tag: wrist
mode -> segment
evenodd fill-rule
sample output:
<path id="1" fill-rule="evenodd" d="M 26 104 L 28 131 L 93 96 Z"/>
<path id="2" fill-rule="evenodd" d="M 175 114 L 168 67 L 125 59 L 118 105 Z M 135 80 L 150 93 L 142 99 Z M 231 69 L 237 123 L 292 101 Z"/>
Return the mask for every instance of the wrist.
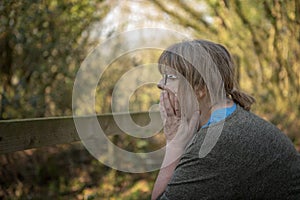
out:
<path id="1" fill-rule="evenodd" d="M 167 166 L 173 165 L 177 165 L 177 164 L 179 161 L 183 153 L 183 150 L 181 148 L 177 148 L 172 146 L 166 146 L 166 150 L 164 158 L 162 165 L 162 168 L 169 167 Z"/>
<path id="2" fill-rule="evenodd" d="M 166 151 L 165 156 L 170 158 L 175 159 L 180 158 L 182 154 L 183 154 L 185 149 L 184 146 L 179 145 L 171 141 L 172 142 L 167 142 L 166 149 Z"/>
<path id="3" fill-rule="evenodd" d="M 170 140 L 166 140 L 166 148 L 171 150 L 171 149 L 175 151 L 184 151 L 186 145 L 181 142 L 179 142 L 174 139 Z"/>

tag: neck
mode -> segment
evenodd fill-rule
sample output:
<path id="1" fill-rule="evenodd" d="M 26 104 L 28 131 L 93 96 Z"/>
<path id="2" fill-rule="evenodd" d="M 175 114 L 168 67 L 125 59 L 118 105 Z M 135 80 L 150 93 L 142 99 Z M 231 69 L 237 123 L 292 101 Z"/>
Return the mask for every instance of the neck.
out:
<path id="1" fill-rule="evenodd" d="M 199 129 L 208 122 L 210 118 L 213 111 L 218 109 L 230 107 L 232 106 L 234 102 L 230 99 L 226 99 L 225 101 L 218 103 L 216 103 L 212 105 L 211 104 L 210 102 L 205 104 L 202 104 L 202 106 L 200 106 L 200 127 L 198 127 Z"/>

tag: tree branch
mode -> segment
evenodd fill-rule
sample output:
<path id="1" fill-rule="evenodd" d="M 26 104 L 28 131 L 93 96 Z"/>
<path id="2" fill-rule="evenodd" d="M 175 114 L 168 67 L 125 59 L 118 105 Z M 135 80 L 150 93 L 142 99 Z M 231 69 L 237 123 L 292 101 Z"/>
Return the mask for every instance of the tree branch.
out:
<path id="1" fill-rule="evenodd" d="M 160 9 L 167 14 L 172 17 L 180 23 L 178 24 L 180 24 L 186 27 L 190 27 L 196 31 L 200 32 L 203 31 L 204 27 L 203 29 L 200 25 L 204 26 L 205 28 L 210 30 L 211 32 L 215 34 L 217 32 L 210 26 L 206 26 L 207 22 L 206 22 L 202 19 L 203 20 L 200 20 L 201 23 L 198 23 L 199 21 L 196 21 L 192 19 L 187 19 L 181 15 L 180 15 L 178 11 L 172 10 L 170 9 L 158 0 L 153 0 L 152 2 Z M 185 12 L 187 12 L 186 9 Z M 181 3 L 180 5 L 182 5 Z M 203 23 L 204 21 L 205 23 Z"/>

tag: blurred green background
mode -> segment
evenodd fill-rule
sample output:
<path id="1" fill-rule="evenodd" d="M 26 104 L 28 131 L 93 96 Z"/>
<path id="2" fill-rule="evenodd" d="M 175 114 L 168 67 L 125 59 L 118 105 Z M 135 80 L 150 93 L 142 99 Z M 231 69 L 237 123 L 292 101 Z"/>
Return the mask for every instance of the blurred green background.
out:
<path id="1" fill-rule="evenodd" d="M 0 8 L 0 120 L 43 117 L 66 116 L 72 115 L 72 90 L 76 74 L 82 62 L 93 48 L 108 38 L 124 31 L 149 27 L 168 28 L 185 34 L 192 38 L 207 39 L 224 44 L 233 55 L 236 65 L 236 75 L 242 89 L 255 97 L 257 101 L 252 111 L 273 123 L 288 135 L 299 150 L 300 136 L 300 0 L 176 0 L 170 1 L 156 0 L 150 1 L 134 0 L 130 1 L 86 0 L 1 0 Z M 149 199 L 157 171 L 140 174 L 130 174 L 110 169 L 97 161 L 78 143 L 74 143 L 0 155 L 0 199 Z M 111 112 L 111 98 L 115 83 L 121 76 L 133 67 L 156 61 L 160 51 L 139 51 L 122 57 L 114 62 L 105 72 L 97 89 L 96 110 L 98 114 Z M 146 111 L 159 100 L 159 92 L 153 83 L 139 88 L 130 99 L 130 111 Z M 121 147 L 147 152 L 152 144 L 141 140 L 133 141 L 131 137 L 113 137 L 112 140 Z M 116 41 L 114 48 L 118 49 L 123 41 Z M 157 139 L 160 143 L 162 138 Z"/>

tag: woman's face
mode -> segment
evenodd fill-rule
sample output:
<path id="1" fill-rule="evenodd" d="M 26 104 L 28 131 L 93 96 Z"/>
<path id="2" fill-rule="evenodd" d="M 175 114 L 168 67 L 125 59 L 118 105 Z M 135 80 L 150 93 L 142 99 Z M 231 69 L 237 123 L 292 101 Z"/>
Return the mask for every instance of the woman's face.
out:
<path id="1" fill-rule="evenodd" d="M 179 77 L 174 69 L 170 68 L 167 68 L 162 70 L 162 78 L 157 85 L 159 89 L 164 90 L 165 90 L 172 93 L 176 96 L 178 95 L 179 79 Z"/>
<path id="2" fill-rule="evenodd" d="M 178 111 L 178 108 L 175 108 L 177 104 L 178 106 L 179 104 L 178 99 L 178 95 L 179 79 L 177 74 L 175 70 L 170 68 L 160 71 L 162 72 L 162 78 L 157 85 L 160 90 L 161 88 L 161 92 L 167 92 L 167 95 L 165 95 L 169 98 L 163 100 L 168 100 L 173 108 L 174 112 L 177 109 Z M 161 98 L 163 95 L 163 93 L 161 93 Z"/>
<path id="3" fill-rule="evenodd" d="M 199 106 L 196 95 L 194 91 L 190 86 L 187 80 L 180 74 L 175 70 L 171 68 L 167 68 L 169 69 L 161 70 L 162 76 L 162 78 L 157 85 L 159 89 L 163 91 L 167 91 L 168 95 L 167 95 L 171 105 L 175 111 L 176 109 L 176 105 L 180 107 L 178 108 L 180 112 L 184 113 L 185 117 L 187 117 L 187 119 L 190 119 L 194 112 L 198 110 L 199 110 Z"/>

